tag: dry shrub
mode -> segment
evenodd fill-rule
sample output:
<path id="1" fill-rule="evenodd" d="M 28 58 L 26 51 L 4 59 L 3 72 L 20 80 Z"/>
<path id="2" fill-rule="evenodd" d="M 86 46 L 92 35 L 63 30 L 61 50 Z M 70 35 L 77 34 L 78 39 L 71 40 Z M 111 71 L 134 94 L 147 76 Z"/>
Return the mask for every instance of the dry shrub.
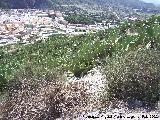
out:
<path id="1" fill-rule="evenodd" d="M 30 120 L 55 120 L 56 118 L 69 116 L 67 117 L 76 117 L 77 114 L 82 111 L 87 107 L 89 98 L 89 94 L 87 94 L 87 90 L 86 85 L 82 82 L 77 82 L 69 83 L 62 81 L 65 79 L 61 76 L 60 76 L 48 74 L 47 77 L 37 77 L 33 76 L 32 78 L 28 79 L 26 79 L 23 75 L 17 79 L 20 81 L 16 83 L 18 84 L 11 85 L 11 89 L 9 91 L 9 95 L 8 100 L 5 101 L 4 105 L 2 110 L 3 120 L 25 120 L 23 119 Z"/>

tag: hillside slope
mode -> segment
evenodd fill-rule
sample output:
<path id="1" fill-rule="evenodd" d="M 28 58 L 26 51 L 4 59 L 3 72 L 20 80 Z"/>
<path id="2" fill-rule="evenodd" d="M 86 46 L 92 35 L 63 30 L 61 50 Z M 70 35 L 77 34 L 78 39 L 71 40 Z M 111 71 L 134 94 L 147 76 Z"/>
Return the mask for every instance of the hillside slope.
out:
<path id="1" fill-rule="evenodd" d="M 149 3 L 146 3 L 142 1 L 138 0 L 88 0 L 90 1 L 86 0 L 1 0 L 0 3 L 0 7 L 5 8 L 51 8 L 55 6 L 60 6 L 64 4 L 84 4 L 93 5 L 97 4 L 95 5 L 100 5 L 104 6 L 107 5 L 107 6 L 109 5 L 110 7 L 119 5 L 120 6 L 128 7 L 133 8 L 147 8 L 154 7 L 154 5 Z"/>

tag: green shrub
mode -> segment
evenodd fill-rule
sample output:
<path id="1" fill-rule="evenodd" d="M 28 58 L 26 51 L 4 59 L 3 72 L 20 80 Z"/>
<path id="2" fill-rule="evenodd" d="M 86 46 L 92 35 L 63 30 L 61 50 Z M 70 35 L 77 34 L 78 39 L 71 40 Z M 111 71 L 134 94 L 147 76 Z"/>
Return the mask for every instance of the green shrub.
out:
<path id="1" fill-rule="evenodd" d="M 4 77 L 4 76 L 0 74 L 0 92 L 2 92 L 4 90 L 7 83 L 7 81 Z"/>
<path id="2" fill-rule="evenodd" d="M 122 100 L 126 102 L 130 101 L 131 100 L 137 100 L 142 101 L 145 105 L 154 106 L 155 104 L 159 99 L 159 93 L 158 93 L 160 88 L 159 84 L 160 78 L 160 51 L 148 50 L 142 50 L 138 51 L 134 51 L 130 52 L 125 55 L 117 55 L 107 61 L 106 70 L 105 72 L 106 76 L 106 85 L 107 97 L 109 101 L 116 99 Z"/>

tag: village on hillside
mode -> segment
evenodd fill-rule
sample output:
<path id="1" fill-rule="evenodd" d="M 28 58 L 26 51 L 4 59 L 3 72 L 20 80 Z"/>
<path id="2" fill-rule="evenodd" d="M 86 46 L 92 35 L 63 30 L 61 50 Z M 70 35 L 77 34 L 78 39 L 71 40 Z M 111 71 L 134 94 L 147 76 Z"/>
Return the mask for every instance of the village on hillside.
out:
<path id="1" fill-rule="evenodd" d="M 21 44 L 30 44 L 36 42 L 34 41 L 44 40 L 47 38 L 52 35 L 60 34 L 71 35 L 77 35 L 95 32 L 99 30 L 103 30 L 108 29 L 108 28 L 118 26 L 114 23 L 107 23 L 106 25 L 106 21 L 102 21 L 102 23 L 96 23 L 91 25 L 81 24 L 72 24 L 67 21 L 64 19 L 65 13 L 59 12 L 61 11 L 47 10 L 27 9 L 28 10 L 22 9 L 13 9 L 9 10 L 1 10 L 0 15 L 0 46 L 4 46 L 5 45 L 18 43 Z M 137 19 L 135 18 L 129 18 L 135 20 Z"/>

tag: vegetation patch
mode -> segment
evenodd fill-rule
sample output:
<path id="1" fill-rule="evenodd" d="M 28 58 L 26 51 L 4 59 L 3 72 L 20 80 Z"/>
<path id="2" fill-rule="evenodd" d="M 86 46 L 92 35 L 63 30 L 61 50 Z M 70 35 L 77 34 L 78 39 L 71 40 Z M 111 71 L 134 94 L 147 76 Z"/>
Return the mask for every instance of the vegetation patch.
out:
<path id="1" fill-rule="evenodd" d="M 63 35 L 59 36 L 54 36 L 50 37 L 47 41 L 29 45 L 23 46 L 25 45 L 17 45 L 19 44 L 9 46 L 1 47 L 0 50 L 0 70 L 1 80 L 3 76 L 3 79 L 7 82 L 14 78 L 15 74 L 20 71 L 25 69 L 28 64 L 34 68 L 33 72 L 39 74 L 39 73 L 44 74 L 49 71 L 53 71 L 58 69 L 64 71 L 71 71 L 75 76 L 80 77 L 87 73 L 87 71 L 99 64 L 103 64 L 102 61 L 108 56 L 112 57 L 112 55 L 120 51 L 124 53 L 130 51 L 139 49 L 148 45 L 148 43 L 151 43 L 150 47 L 157 49 L 159 45 L 160 35 L 158 31 L 160 31 L 159 23 L 160 21 L 160 17 L 154 16 L 149 19 L 144 21 L 139 21 L 121 24 L 119 27 L 107 29 L 103 31 L 100 31 L 94 34 L 81 35 L 72 37 Z M 2 84 L 1 89 L 4 88 Z"/>
<path id="2" fill-rule="evenodd" d="M 7 100 L 6 100 L 1 108 L 2 113 L 2 117 L 4 120 L 9 119 L 9 120 L 18 119 L 54 119 L 62 117 L 62 118 L 69 117 L 72 119 L 74 117 L 87 109 L 89 102 L 90 94 L 86 92 L 87 88 L 85 84 L 80 82 L 74 83 L 68 83 L 64 82 L 66 78 L 62 76 L 64 75 L 52 74 L 48 74 L 45 76 L 38 76 L 26 77 L 24 72 L 24 74 L 17 76 L 17 79 L 20 81 L 15 83 L 13 82 L 9 88 Z"/>
<path id="3" fill-rule="evenodd" d="M 122 100 L 129 103 L 132 101 L 141 101 L 142 105 L 141 106 L 155 107 L 156 104 L 159 100 L 160 80 L 160 53 L 159 51 L 151 50 L 140 50 L 138 51 L 133 51 L 128 53 L 124 55 L 118 55 L 108 60 L 107 62 L 105 74 L 106 74 L 106 91 L 107 95 L 106 98 L 110 101 L 116 99 Z"/>
<path id="4" fill-rule="evenodd" d="M 76 108 L 83 107 L 87 104 L 88 99 L 86 93 L 85 88 L 71 84 L 67 88 L 65 81 L 66 80 L 63 76 L 66 71 L 72 72 L 77 77 L 83 77 L 91 69 L 98 65 L 106 66 L 106 91 L 107 95 L 105 99 L 111 101 L 113 99 L 117 99 L 125 102 L 138 100 L 143 102 L 144 106 L 155 106 L 155 105 L 159 98 L 158 93 L 160 85 L 159 86 L 160 61 L 159 48 L 160 38 L 159 29 L 160 17 L 154 16 L 148 20 L 125 23 L 115 28 L 110 28 L 106 30 L 100 31 L 94 34 L 91 33 L 86 35 L 72 36 L 60 35 L 62 36 L 52 36 L 46 41 L 42 41 L 35 44 L 25 45 L 18 45 L 20 44 L 5 46 L 0 48 L 0 90 L 2 91 L 6 90 L 8 95 L 8 99 L 4 105 L 4 117 L 23 116 L 27 119 L 38 118 L 49 119 L 55 116 L 56 117 L 62 116 L 65 111 L 71 111 Z M 32 116 L 34 109 L 37 112 Z M 55 109 L 56 110 L 61 112 L 54 113 Z M 82 100 L 83 97 L 78 97 L 83 96 L 87 99 Z M 147 47 L 149 49 L 141 50 Z M 82 104 L 78 102 L 76 101 L 82 101 Z M 27 113 L 23 112 L 27 110 Z M 46 116 L 49 118 L 44 118 Z M 65 96 L 72 96 L 70 97 Z"/>

